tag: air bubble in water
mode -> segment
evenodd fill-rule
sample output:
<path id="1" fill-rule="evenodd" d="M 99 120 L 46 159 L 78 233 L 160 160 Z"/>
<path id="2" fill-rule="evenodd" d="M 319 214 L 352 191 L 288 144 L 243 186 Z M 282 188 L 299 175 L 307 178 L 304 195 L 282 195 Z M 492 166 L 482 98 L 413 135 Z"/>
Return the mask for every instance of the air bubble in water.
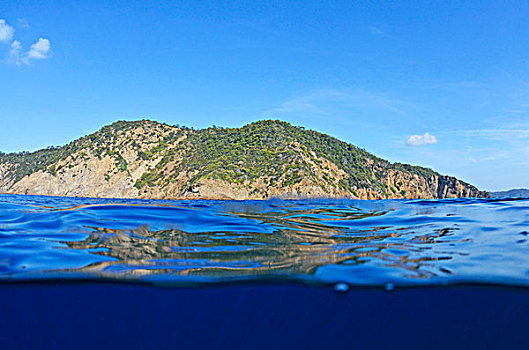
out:
<path id="1" fill-rule="evenodd" d="M 394 288 L 395 287 L 393 283 L 389 282 L 387 284 L 386 282 L 385 289 L 388 291 L 392 291 Z"/>
<path id="2" fill-rule="evenodd" d="M 349 285 L 347 283 L 339 282 L 341 283 L 336 283 L 334 286 L 334 291 L 339 292 L 347 292 L 349 289 Z"/>

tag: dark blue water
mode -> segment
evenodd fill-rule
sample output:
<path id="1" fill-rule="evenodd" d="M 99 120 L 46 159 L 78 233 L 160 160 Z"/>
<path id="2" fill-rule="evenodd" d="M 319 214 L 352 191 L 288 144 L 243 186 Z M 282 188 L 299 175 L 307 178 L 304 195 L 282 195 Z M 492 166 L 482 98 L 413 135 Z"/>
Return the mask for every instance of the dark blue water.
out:
<path id="1" fill-rule="evenodd" d="M 329 284 L 344 283 L 336 289 L 346 289 L 348 285 L 399 287 L 413 285 L 443 285 L 459 283 L 475 283 L 529 286 L 529 200 L 460 199 L 450 200 L 392 200 L 370 201 L 348 200 L 260 201 L 184 201 L 111 200 L 32 196 L 0 195 L 0 279 L 4 281 L 43 279 L 110 279 L 171 285 L 271 279 Z"/>
<path id="2" fill-rule="evenodd" d="M 529 322 L 529 256 L 528 252 L 529 200 L 460 199 L 436 201 L 414 200 L 359 201 L 353 200 L 277 201 L 162 201 L 79 199 L 50 197 L 0 195 L 0 349 L 156 349 L 167 348 L 190 349 L 204 348 L 257 349 L 413 349 L 524 348 L 526 341 L 526 326 Z"/>

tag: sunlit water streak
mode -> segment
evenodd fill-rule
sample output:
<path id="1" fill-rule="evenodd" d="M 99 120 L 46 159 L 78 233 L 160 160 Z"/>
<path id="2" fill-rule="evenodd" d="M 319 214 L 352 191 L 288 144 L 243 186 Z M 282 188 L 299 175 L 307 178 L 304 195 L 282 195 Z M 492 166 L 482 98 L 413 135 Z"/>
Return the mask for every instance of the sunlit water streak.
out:
<path id="1" fill-rule="evenodd" d="M 346 283 L 354 285 L 385 286 L 447 284 L 469 282 L 529 286 L 529 200 L 458 199 L 454 200 L 392 200 L 370 201 L 351 200 L 253 201 L 180 201 L 112 200 L 34 196 L 0 195 L 0 281 L 43 279 L 113 279 L 143 282 L 158 282 L 171 284 L 269 279 L 299 280 L 317 283 Z"/>

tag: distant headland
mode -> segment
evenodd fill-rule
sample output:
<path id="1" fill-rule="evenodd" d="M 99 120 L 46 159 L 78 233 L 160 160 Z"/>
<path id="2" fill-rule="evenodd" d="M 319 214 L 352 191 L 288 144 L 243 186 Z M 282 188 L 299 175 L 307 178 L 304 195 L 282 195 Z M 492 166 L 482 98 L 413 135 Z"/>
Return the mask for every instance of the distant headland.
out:
<path id="1" fill-rule="evenodd" d="M 491 195 L 494 198 L 529 198 L 529 189 L 519 188 L 521 189 L 513 189 L 505 191 L 500 191 L 492 192 Z"/>

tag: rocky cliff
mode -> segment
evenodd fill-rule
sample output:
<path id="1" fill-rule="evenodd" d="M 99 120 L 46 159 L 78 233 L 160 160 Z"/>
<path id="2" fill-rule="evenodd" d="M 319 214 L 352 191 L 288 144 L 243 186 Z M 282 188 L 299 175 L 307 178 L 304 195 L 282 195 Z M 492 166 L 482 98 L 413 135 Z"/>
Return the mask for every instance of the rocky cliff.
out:
<path id="1" fill-rule="evenodd" d="M 453 177 L 441 175 L 427 168 L 388 162 L 352 145 L 345 143 L 327 135 L 279 121 L 260 121 L 238 128 L 212 128 L 197 130 L 191 128 L 168 125 L 147 120 L 133 122 L 118 122 L 62 147 L 52 147 L 31 153 L 0 154 L 0 192 L 68 196 L 175 199 L 264 199 L 274 197 L 290 198 L 321 197 L 373 199 L 392 198 L 433 198 L 488 197 L 489 194 Z"/>

